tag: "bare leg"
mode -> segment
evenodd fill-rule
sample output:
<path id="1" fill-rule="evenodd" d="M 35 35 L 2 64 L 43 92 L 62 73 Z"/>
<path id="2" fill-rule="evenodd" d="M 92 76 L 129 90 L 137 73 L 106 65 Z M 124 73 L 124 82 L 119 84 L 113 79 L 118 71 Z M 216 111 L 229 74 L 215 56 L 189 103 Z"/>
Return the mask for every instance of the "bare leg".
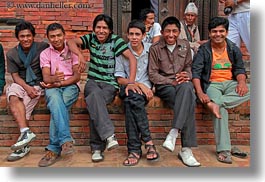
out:
<path id="1" fill-rule="evenodd" d="M 211 112 L 212 113 L 216 116 L 214 117 L 221 119 L 221 117 L 219 105 L 218 105 L 213 102 L 208 102 L 206 105 L 207 107 Z"/>
<path id="2" fill-rule="evenodd" d="M 10 96 L 10 100 L 9 105 L 10 109 L 15 120 L 19 127 L 19 128 L 23 128 L 27 127 L 26 118 L 26 113 L 24 104 L 22 100 L 15 96 Z"/>

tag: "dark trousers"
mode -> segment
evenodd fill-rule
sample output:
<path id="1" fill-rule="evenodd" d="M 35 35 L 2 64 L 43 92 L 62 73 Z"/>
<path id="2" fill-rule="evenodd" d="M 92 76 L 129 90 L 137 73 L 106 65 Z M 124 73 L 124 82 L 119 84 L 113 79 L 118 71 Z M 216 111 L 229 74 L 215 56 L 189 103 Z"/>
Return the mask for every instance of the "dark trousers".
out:
<path id="1" fill-rule="evenodd" d="M 99 150 L 104 151 L 106 146 L 106 141 L 105 143 L 106 138 L 114 134 L 114 127 L 113 123 L 110 118 L 109 115 L 107 108 L 107 104 L 111 103 L 116 95 L 117 91 L 117 89 L 113 86 L 109 84 L 102 82 L 96 82 L 93 80 L 88 80 L 85 86 L 84 93 L 86 104 L 90 119 L 90 143 L 91 149 L 92 151 L 97 150 Z"/>
<path id="2" fill-rule="evenodd" d="M 186 82 L 175 86 L 171 85 L 156 85 L 156 95 L 160 97 L 169 107 L 173 109 L 174 113 L 174 117 L 172 123 L 172 128 L 180 129 L 181 133 L 181 141 L 182 147 L 196 147 L 197 145 L 196 134 L 195 113 L 195 109 L 196 103 L 195 101 L 196 97 L 193 88 L 193 84 L 190 82 Z"/>
<path id="3" fill-rule="evenodd" d="M 121 89 L 120 96 L 123 100 L 124 98 L 125 117 L 126 131 L 128 140 L 127 143 L 128 153 L 134 152 L 140 155 L 142 155 L 141 147 L 142 143 L 141 141 L 147 142 L 151 140 L 152 140 L 149 128 L 149 125 L 147 115 L 145 108 L 145 106 L 147 102 L 145 95 L 141 95 L 132 91 L 129 91 L 129 95 L 125 96 L 124 90 L 123 86 Z"/>

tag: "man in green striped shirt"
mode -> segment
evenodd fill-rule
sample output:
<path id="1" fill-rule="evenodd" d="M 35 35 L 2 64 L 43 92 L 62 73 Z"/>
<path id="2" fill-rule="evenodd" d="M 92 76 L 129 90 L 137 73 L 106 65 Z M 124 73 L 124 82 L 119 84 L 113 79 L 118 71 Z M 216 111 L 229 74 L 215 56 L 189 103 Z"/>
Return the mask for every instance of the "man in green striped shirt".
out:
<path id="1" fill-rule="evenodd" d="M 112 18 L 104 14 L 98 14 L 93 22 L 93 33 L 85 35 L 79 38 L 73 39 L 68 41 L 69 49 L 79 56 L 80 72 L 84 70 L 85 59 L 78 47 L 84 49 L 88 49 L 90 53 L 89 68 L 87 79 L 87 84 L 86 82 L 84 93 L 88 111 L 90 118 L 90 145 L 92 153 L 92 161 L 95 162 L 103 161 L 104 157 L 103 153 L 105 149 L 110 150 L 118 147 L 118 143 L 114 133 L 114 126 L 109 116 L 107 108 L 107 104 L 111 103 L 115 97 L 119 87 L 114 75 L 115 63 L 115 58 L 121 54 L 127 58 L 130 62 L 130 69 L 132 74 L 130 74 L 129 83 L 126 91 L 131 90 L 136 91 L 135 81 L 136 69 L 136 59 L 128 48 L 127 45 L 123 39 L 117 35 L 113 34 L 113 22 Z"/>

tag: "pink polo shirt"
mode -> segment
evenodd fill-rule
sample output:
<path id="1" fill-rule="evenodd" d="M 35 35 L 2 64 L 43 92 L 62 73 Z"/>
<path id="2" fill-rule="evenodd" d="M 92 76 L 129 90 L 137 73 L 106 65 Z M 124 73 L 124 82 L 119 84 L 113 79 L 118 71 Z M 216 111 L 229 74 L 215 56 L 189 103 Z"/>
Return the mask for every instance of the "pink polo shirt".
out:
<path id="1" fill-rule="evenodd" d="M 56 68 L 58 67 L 58 69 L 60 72 L 64 72 L 65 78 L 66 81 L 69 77 L 73 76 L 73 68 L 72 70 L 73 65 L 79 64 L 78 63 L 78 56 L 71 52 L 65 42 L 65 47 L 62 52 L 60 52 L 54 49 L 52 45 L 50 43 L 50 47 L 47 48 L 41 52 L 40 57 L 40 66 L 41 68 L 45 67 L 49 67 L 51 71 L 51 75 L 55 75 Z"/>

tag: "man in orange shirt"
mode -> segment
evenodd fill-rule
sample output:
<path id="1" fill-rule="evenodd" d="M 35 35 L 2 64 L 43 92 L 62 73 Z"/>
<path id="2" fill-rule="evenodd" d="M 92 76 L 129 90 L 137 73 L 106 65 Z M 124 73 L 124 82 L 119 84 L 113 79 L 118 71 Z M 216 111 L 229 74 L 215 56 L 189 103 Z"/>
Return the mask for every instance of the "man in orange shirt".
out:
<path id="1" fill-rule="evenodd" d="M 192 66 L 192 79 L 196 92 L 198 98 L 213 114 L 214 128 L 216 144 L 217 158 L 218 161 L 231 164 L 232 163 L 231 154 L 234 155 L 233 150 L 231 150 L 231 146 L 230 135 L 228 125 L 228 113 L 226 109 L 235 107 L 250 99 L 250 87 L 246 82 L 246 72 L 244 67 L 244 63 L 242 59 L 242 54 L 239 48 L 232 42 L 226 38 L 228 34 L 229 21 L 225 18 L 219 17 L 213 17 L 208 26 L 210 40 L 206 43 L 200 46 L 198 52 L 194 58 Z"/>

